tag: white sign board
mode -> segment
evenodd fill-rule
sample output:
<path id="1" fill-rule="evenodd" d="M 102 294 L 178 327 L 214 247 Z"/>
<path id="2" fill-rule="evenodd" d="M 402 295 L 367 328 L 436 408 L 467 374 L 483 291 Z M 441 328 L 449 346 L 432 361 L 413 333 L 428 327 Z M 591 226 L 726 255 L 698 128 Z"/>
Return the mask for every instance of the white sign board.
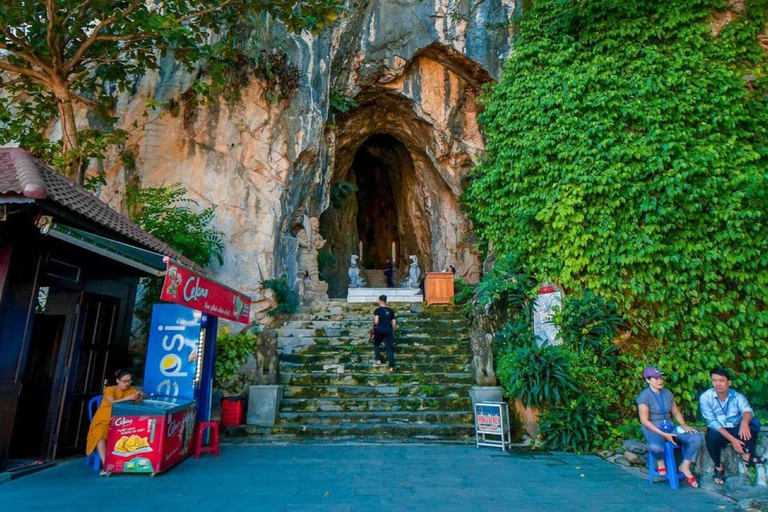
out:
<path id="1" fill-rule="evenodd" d="M 542 288 L 534 303 L 533 322 L 533 328 L 536 339 L 539 346 L 546 345 L 558 345 L 563 342 L 558 338 L 559 330 L 558 326 L 554 324 L 554 318 L 556 311 L 562 307 L 562 292 L 558 290 L 553 286 L 548 286 Z"/>

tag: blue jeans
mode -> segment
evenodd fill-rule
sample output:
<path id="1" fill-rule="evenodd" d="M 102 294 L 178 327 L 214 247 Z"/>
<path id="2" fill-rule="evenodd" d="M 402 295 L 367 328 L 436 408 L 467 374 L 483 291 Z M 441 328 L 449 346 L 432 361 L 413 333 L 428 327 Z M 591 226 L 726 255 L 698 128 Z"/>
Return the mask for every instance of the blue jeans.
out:
<path id="1" fill-rule="evenodd" d="M 677 444 L 681 447 L 684 460 L 695 462 L 696 457 L 704 442 L 703 436 L 699 433 L 689 433 L 679 434 L 675 433 Z M 643 426 L 642 430 L 645 436 L 649 450 L 656 461 L 661 460 L 664 456 L 664 448 L 665 438 Z"/>

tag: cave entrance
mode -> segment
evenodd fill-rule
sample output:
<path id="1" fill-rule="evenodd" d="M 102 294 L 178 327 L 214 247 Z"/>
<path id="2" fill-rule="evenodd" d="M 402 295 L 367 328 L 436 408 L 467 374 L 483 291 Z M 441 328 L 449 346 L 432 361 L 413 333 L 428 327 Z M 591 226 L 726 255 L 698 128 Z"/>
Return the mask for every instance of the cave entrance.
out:
<path id="1" fill-rule="evenodd" d="M 360 242 L 363 248 L 361 264 L 368 287 L 385 286 L 386 282 L 381 271 L 385 268 L 387 259 L 392 257 L 394 242 L 395 254 L 394 261 L 396 282 L 406 274 L 411 254 L 417 255 L 422 266 L 430 260 L 430 233 L 423 196 L 418 190 L 417 170 L 410 152 L 403 142 L 390 134 L 379 133 L 368 136 L 354 151 L 344 171 L 337 174 L 331 189 L 331 205 L 320 217 L 320 229 L 327 242 L 324 251 L 329 254 L 320 257 L 321 278 L 329 284 L 330 297 L 346 297 L 350 254 L 360 254 Z"/>
<path id="2" fill-rule="evenodd" d="M 402 182 L 399 158 L 392 158 L 399 153 L 407 152 L 403 144 L 390 135 L 374 135 L 365 141 L 355 154 L 351 168 L 357 188 L 356 197 L 358 208 L 356 219 L 356 229 L 363 248 L 362 267 L 370 269 L 385 269 L 387 259 L 391 257 L 393 242 L 397 248 L 402 245 L 398 232 L 398 210 L 393 186 Z"/>

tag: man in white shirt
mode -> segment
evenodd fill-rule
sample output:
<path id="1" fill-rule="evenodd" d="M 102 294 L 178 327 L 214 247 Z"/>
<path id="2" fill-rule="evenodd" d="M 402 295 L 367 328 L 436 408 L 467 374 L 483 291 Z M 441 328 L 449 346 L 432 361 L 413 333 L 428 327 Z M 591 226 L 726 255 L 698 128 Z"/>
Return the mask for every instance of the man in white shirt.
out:
<path id="1" fill-rule="evenodd" d="M 741 394 L 731 389 L 731 378 L 727 370 L 717 368 L 710 372 L 713 387 L 702 394 L 700 398 L 700 409 L 707 423 L 707 432 L 705 438 L 707 449 L 714 463 L 714 482 L 721 485 L 725 482 L 724 466 L 721 460 L 721 451 L 723 447 L 730 443 L 734 450 L 741 455 L 745 463 L 750 466 L 757 464 L 765 464 L 766 458 L 754 453 L 760 426 L 746 398 Z"/>

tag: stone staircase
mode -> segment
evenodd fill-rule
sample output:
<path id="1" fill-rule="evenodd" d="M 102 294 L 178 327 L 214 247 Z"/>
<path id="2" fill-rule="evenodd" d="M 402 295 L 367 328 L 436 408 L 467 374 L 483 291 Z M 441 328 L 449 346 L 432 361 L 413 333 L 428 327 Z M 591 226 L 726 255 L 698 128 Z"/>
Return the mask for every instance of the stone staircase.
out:
<path id="1" fill-rule="evenodd" d="M 271 435 L 305 437 L 344 437 L 359 438 L 466 441 L 474 435 L 469 391 L 472 385 L 468 323 L 449 306 L 433 307 L 394 305 L 398 318 L 395 353 L 397 373 L 389 374 L 386 366 L 373 366 L 373 349 L 368 337 L 374 305 L 333 302 L 298 311 L 278 332 L 280 359 L 280 383 L 284 386 L 277 425 L 271 429 Z"/>

